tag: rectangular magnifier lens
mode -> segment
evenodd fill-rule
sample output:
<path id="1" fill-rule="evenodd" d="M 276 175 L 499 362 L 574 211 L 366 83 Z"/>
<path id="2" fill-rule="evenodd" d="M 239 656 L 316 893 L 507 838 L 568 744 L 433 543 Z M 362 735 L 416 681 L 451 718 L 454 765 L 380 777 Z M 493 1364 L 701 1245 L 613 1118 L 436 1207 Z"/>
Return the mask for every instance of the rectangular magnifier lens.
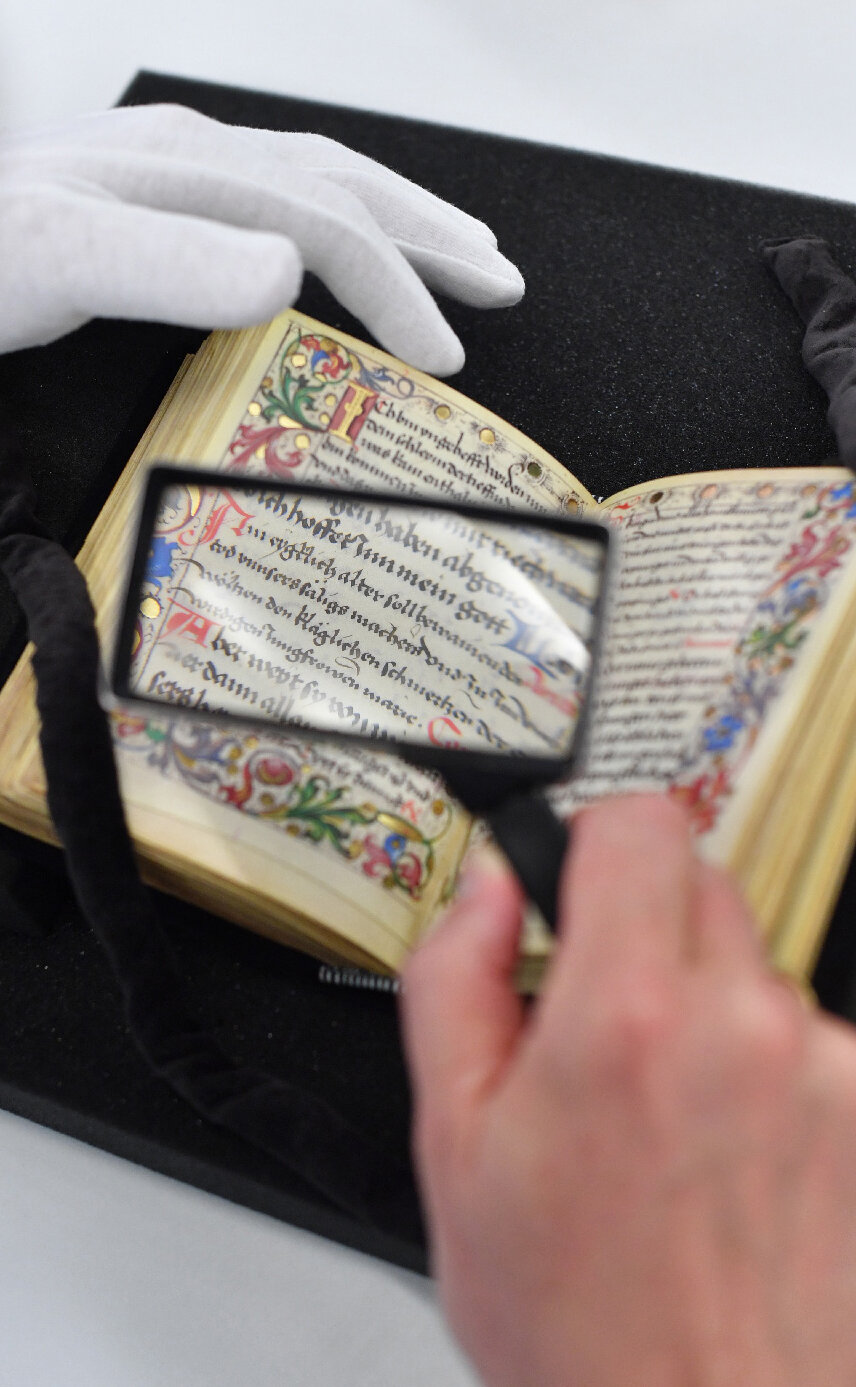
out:
<path id="1" fill-rule="evenodd" d="M 355 492 L 334 491 L 160 466 L 150 474 L 113 667 L 112 692 L 123 701 L 294 728 L 326 736 L 366 739 L 415 754 L 435 748 L 542 763 L 569 761 L 590 686 L 607 560 L 607 530 L 599 524 Z"/>

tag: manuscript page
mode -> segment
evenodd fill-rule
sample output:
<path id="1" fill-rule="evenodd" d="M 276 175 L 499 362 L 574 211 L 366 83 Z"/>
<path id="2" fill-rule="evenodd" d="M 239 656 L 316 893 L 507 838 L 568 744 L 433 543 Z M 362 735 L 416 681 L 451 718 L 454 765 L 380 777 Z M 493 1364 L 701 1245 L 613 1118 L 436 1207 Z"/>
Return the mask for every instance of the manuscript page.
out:
<path id="1" fill-rule="evenodd" d="M 852 532 L 851 502 L 852 474 L 840 468 L 725 471 L 668 478 L 612 496 L 601 508 L 622 533 L 621 561 L 591 724 L 592 732 L 584 778 L 558 793 L 558 802 L 567 811 L 604 793 L 682 785 L 690 799 L 699 776 L 723 779 L 725 753 L 739 740 L 744 754 L 730 763 L 714 818 L 732 790 L 760 728 L 790 682 L 808 630 L 827 601 L 841 570 L 826 563 L 829 533 Z M 737 693 L 741 658 L 762 689 L 744 680 Z M 708 794 L 704 809 L 709 819 L 714 805 Z M 706 820 L 698 829 L 708 832 L 714 825 Z M 773 658 L 763 655 L 765 638 Z"/>
<path id="2" fill-rule="evenodd" d="M 470 830 L 468 820 L 451 804 L 438 780 L 390 758 L 254 733 L 240 738 L 209 725 L 203 735 L 165 717 L 151 721 L 119 716 L 114 719 L 117 756 L 130 825 L 151 878 L 270 933 L 296 929 L 317 950 L 398 967 L 417 933 L 450 888 Z M 266 328 L 215 334 L 204 344 L 123 475 L 81 554 L 104 632 L 110 631 L 119 594 L 116 556 L 126 553 L 139 475 L 149 462 L 167 459 L 216 467 L 227 472 L 396 491 L 572 514 L 594 504 L 591 495 L 553 459 L 507 424 L 442 385 L 383 354 L 290 312 Z M 22 773 L 31 800 L 43 796 L 43 777 L 32 737 Z M 183 638 L 188 659 L 212 657 L 191 628 Z M 160 613 L 153 594 L 140 610 L 140 634 Z M 404 612 L 394 622 L 398 639 L 412 638 Z"/>

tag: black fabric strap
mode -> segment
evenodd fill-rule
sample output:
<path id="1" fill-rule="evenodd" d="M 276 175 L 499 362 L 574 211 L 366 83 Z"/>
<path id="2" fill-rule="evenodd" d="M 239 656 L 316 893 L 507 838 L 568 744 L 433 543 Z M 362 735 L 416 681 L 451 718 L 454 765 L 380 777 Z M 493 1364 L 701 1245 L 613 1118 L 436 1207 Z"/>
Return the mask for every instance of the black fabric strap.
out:
<path id="1" fill-rule="evenodd" d="M 567 853 L 570 839 L 570 830 L 557 816 L 543 794 L 532 792 L 507 797 L 497 806 L 487 811 L 485 815 L 495 839 L 506 854 L 532 902 L 537 906 L 551 931 L 557 931 L 559 884 L 563 862 Z"/>
<path id="2" fill-rule="evenodd" d="M 20 458 L 9 449 L 0 459 L 0 564 L 25 615 L 35 650 L 33 661 L 49 807 L 80 906 L 104 948 L 121 988 L 129 1030 L 152 1069 L 206 1118 L 234 1132 L 278 1159 L 341 1209 L 379 1228 L 418 1238 L 412 1177 L 408 1168 L 392 1162 L 345 1119 L 314 1096 L 274 1076 L 230 1062 L 213 1036 L 190 1015 L 173 958 L 150 896 L 140 881 L 123 812 L 107 719 L 97 700 L 99 653 L 93 610 L 83 577 L 65 550 L 48 536 L 33 514 L 33 502 Z"/>
<path id="3" fill-rule="evenodd" d="M 817 237 L 804 236 L 767 242 L 762 248 L 763 257 L 796 309 L 806 327 L 802 351 L 804 364 L 829 396 L 828 418 L 837 440 L 838 456 L 846 465 L 856 465 L 856 284 L 838 265 L 827 242 Z"/>

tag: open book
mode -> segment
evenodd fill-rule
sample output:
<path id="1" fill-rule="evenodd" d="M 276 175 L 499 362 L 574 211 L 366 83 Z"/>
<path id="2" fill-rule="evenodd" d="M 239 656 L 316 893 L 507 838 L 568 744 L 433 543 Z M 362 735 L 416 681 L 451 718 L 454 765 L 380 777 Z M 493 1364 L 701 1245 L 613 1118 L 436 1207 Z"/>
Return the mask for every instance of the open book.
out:
<path id="1" fill-rule="evenodd" d="M 213 335 L 184 367 L 107 502 L 80 555 L 106 639 L 113 631 L 141 474 L 153 460 L 177 460 L 237 472 L 605 517 L 623 534 L 584 773 L 550 791 L 561 813 L 614 790 L 666 787 L 689 807 L 703 853 L 734 870 L 758 915 L 774 961 L 800 977 L 811 970 L 852 844 L 856 793 L 856 500 L 853 475 L 841 468 L 725 471 L 663 479 L 624 490 L 600 503 L 564 467 L 507 424 L 445 386 L 369 347 L 290 311 L 268 327 Z M 152 883 L 321 958 L 394 972 L 450 894 L 473 827 L 435 777 L 388 756 L 221 726 L 114 714 L 116 752 L 129 821 L 143 872 Z M 27 652 L 0 694 L 0 820 L 51 840 Z M 368 559 L 354 579 L 374 586 L 378 621 L 392 651 L 419 633 L 419 606 L 395 580 L 401 556 L 391 552 Z M 273 652 L 279 639 L 267 581 L 240 548 L 240 515 L 217 514 L 218 543 L 234 549 L 229 581 L 254 588 Z M 469 670 L 460 643 L 449 663 L 446 704 L 437 707 L 436 736 L 450 735 Z M 211 625 L 182 612 L 176 594 L 175 635 L 186 643 L 188 670 L 204 666 Z M 307 618 L 317 621 L 317 651 L 347 676 L 349 652 L 337 650 L 318 592 L 306 591 Z M 534 985 L 549 951 L 549 937 L 534 913 L 525 926 L 522 984 Z M 140 639 L 162 611 L 156 591 L 140 602 Z M 555 700 L 535 660 L 531 688 Z"/>

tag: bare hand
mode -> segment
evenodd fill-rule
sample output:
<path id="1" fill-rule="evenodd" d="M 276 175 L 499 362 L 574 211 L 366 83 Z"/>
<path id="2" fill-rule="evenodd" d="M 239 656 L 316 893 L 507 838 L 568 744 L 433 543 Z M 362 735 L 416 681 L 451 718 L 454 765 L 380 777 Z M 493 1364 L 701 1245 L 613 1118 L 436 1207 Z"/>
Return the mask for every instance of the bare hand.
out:
<path id="1" fill-rule="evenodd" d="M 477 866 L 435 936 L 414 955 L 405 977 L 404 1022 L 416 1096 L 415 1144 L 440 1289 L 453 1329 L 492 1387 L 809 1387 L 837 1387 L 856 1382 L 856 1032 L 806 1006 L 797 994 L 768 970 L 748 912 L 726 877 L 695 859 L 683 813 L 664 798 L 640 796 L 604 803 L 578 816 L 563 882 L 561 935 L 544 991 L 528 1015 L 511 988 L 522 898 L 510 872 Z"/>

